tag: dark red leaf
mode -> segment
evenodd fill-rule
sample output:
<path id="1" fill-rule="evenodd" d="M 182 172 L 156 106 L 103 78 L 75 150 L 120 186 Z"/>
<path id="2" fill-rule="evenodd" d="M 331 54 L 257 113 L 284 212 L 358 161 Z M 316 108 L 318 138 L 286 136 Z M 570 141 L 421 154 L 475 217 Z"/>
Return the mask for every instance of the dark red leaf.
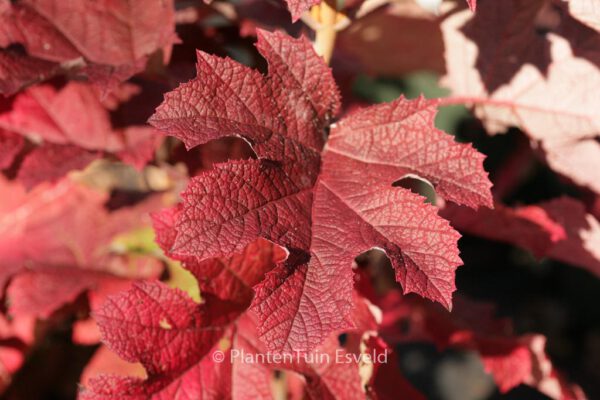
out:
<path id="1" fill-rule="evenodd" d="M 190 147 L 221 137 L 240 135 L 249 142 L 260 159 L 222 163 L 192 179 L 176 215 L 170 214 L 174 231 L 159 229 L 159 240 L 163 245 L 169 242 L 168 253 L 178 259 L 222 257 L 237 252 L 260 237 L 287 248 L 290 257 L 268 274 L 259 286 L 253 308 L 259 315 L 259 332 L 273 350 L 310 351 L 334 331 L 350 327 L 348 318 L 352 305 L 352 262 L 357 255 L 372 248 L 385 249 L 396 270 L 396 276 L 406 292 L 415 292 L 450 307 L 454 283 L 454 271 L 460 263 L 456 243 L 459 236 L 437 213 L 437 209 L 406 189 L 392 186 L 397 180 L 414 176 L 431 183 L 443 198 L 475 208 L 481 205 L 491 206 L 490 184 L 482 167 L 483 157 L 468 145 L 459 144 L 433 127 L 437 102 L 420 99 L 412 101 L 401 98 L 393 102 L 360 110 L 329 126 L 331 134 L 321 155 L 326 128 L 339 107 L 338 91 L 328 69 L 305 39 L 294 39 L 260 30 L 258 48 L 269 63 L 269 75 L 265 77 L 233 61 L 199 53 L 198 77 L 166 95 L 165 100 L 151 119 L 152 124 L 181 139 Z"/>
<path id="2" fill-rule="evenodd" d="M 50 182 L 55 181 L 61 178 L 71 171 L 83 169 L 94 160 L 100 157 L 100 154 L 84 150 L 76 146 L 47 144 L 36 148 L 25 157 L 19 168 L 17 178 L 25 187 L 29 189 L 42 182 L 48 181 Z"/>
<path id="3" fill-rule="evenodd" d="M 22 137 L 18 135 L 2 129 L 0 127 L 0 170 L 5 169 L 11 166 L 15 158 L 24 147 L 24 141 Z"/>
<path id="4" fill-rule="evenodd" d="M 306 10 L 307 11 L 311 6 L 319 4 L 322 0 L 285 0 L 288 8 L 292 16 L 292 21 L 294 22 L 298 20 Z"/>
<path id="5" fill-rule="evenodd" d="M 177 40 L 174 30 L 174 4 L 172 0 L 140 0 L 93 3 L 70 2 L 49 0 L 26 0 L 15 2 L 8 0 L 0 0 L 0 50 L 6 52 L 16 45 L 22 46 L 25 54 L 9 55 L 2 64 L 23 67 L 18 70 L 7 72 L 3 80 L 4 93 L 10 93 L 29 83 L 41 80 L 60 71 L 80 70 L 105 87 L 115 86 L 116 81 L 125 79 L 143 69 L 148 57 L 159 50 L 163 50 L 165 59 L 169 58 L 172 44 Z"/>

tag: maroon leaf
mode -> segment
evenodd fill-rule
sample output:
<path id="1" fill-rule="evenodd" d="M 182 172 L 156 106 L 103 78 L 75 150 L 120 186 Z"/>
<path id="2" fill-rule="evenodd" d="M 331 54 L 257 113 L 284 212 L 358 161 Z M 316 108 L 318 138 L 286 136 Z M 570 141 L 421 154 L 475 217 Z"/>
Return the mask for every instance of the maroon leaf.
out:
<path id="1" fill-rule="evenodd" d="M 79 396 L 85 399 L 128 398 L 176 399 L 199 398 L 274 399 L 273 390 L 274 369 L 298 372 L 306 381 L 306 391 L 310 398 L 340 398 L 361 399 L 365 398 L 359 373 L 358 354 L 339 345 L 336 333 L 311 356 L 277 360 L 271 359 L 257 335 L 255 318 L 250 314 L 244 314 L 237 320 L 233 318 L 241 309 L 219 309 L 218 315 L 211 315 L 213 297 L 209 295 L 205 303 L 198 305 L 182 293 L 158 283 L 137 285 L 128 292 L 112 298 L 97 315 L 107 344 L 128 360 L 142 362 L 148 374 L 148 379 L 107 376 L 89 379 L 89 385 Z M 370 320 L 355 333 L 359 339 L 366 330 L 375 328 Z M 246 253 L 244 263 L 252 260 L 253 252 Z M 347 354 L 348 362 L 335 362 Z"/>
<path id="2" fill-rule="evenodd" d="M 523 64 L 529 64 L 537 68 L 542 74 L 546 74 L 550 59 L 549 43 L 546 38 L 536 32 L 535 20 L 536 16 L 544 4 L 544 0 L 512 0 L 504 2 L 487 2 L 461 29 L 464 35 L 475 43 L 479 51 L 475 65 L 487 90 L 492 93 L 503 84 L 509 82 Z M 473 10 L 475 4 L 469 4 Z"/>
<path id="3" fill-rule="evenodd" d="M 55 63 L 27 56 L 15 48 L 8 48 L 4 49 L 0 49 L 0 93 L 6 96 L 14 94 L 24 87 L 35 82 L 42 81 L 54 75 L 57 71 L 59 67 Z"/>
<path id="4" fill-rule="evenodd" d="M 24 141 L 22 137 L 13 133 L 4 130 L 0 128 L 0 169 L 5 169 L 11 166 L 15 158 L 18 154 L 24 147 Z"/>
<path id="5" fill-rule="evenodd" d="M 597 250 L 597 244 L 600 240 L 600 224 L 594 216 L 586 212 L 583 204 L 572 198 L 562 197 L 535 205 L 519 207 L 513 209 L 501 206 L 493 210 L 482 209 L 474 211 L 452 206 L 442 211 L 442 215 L 450 220 L 457 229 L 487 238 L 513 244 L 529 250 L 537 257 L 550 257 L 583 268 L 600 277 L 600 254 Z"/>
<path id="6" fill-rule="evenodd" d="M 127 361 L 141 361 L 149 375 L 160 374 L 166 371 L 181 371 L 188 368 L 194 361 L 203 357 L 223 334 L 225 328 L 231 321 L 232 315 L 227 313 L 227 308 L 210 307 L 210 300 L 206 299 L 204 305 L 199 305 L 190 299 L 185 293 L 168 288 L 165 284 L 156 283 L 138 283 L 129 291 L 110 298 L 101 309 L 95 312 L 95 318 L 101 329 L 103 340 L 116 352 Z M 136 340 L 126 340 L 135 336 Z"/>
<path id="7" fill-rule="evenodd" d="M 0 32 L 0 48 L 10 51 L 10 46 L 19 45 L 24 48 L 26 55 L 9 55 L 5 62 L 9 65 L 18 65 L 26 67 L 17 72 L 10 72 L 4 80 L 4 94 L 63 70 L 79 69 L 88 70 L 91 78 L 99 78 L 106 86 L 110 77 L 119 76 L 122 80 L 143 69 L 147 58 L 158 50 L 164 49 L 165 59 L 169 58 L 172 44 L 177 40 L 174 31 L 174 5 L 172 0 L 128 1 L 85 3 L 70 1 L 38 0 L 25 0 L 17 2 L 0 0 L 0 24 L 4 27 Z M 79 14 L 79 18 L 71 17 Z"/>
<path id="8" fill-rule="evenodd" d="M 295 22 L 301 17 L 304 12 L 308 10 L 311 6 L 319 4 L 322 0 L 285 0 L 288 8 L 292 16 L 292 21 Z"/>
<path id="9" fill-rule="evenodd" d="M 446 45 L 447 83 L 456 97 L 452 102 L 462 102 L 475 105 L 476 114 L 482 118 L 490 134 L 502 132 L 511 126 L 518 126 L 528 135 L 534 147 L 539 148 L 549 166 L 578 184 L 599 192 L 600 187 L 594 173 L 599 167 L 600 143 L 596 140 L 599 134 L 598 99 L 589 95 L 589 86 L 600 80 L 598 51 L 598 35 L 547 5 L 539 12 L 555 23 L 540 24 L 539 28 L 533 23 L 540 2 L 512 0 L 508 2 L 491 2 L 474 15 L 466 11 L 457 13 L 446 19 L 442 25 Z M 539 30 L 552 30 L 547 34 L 540 37 Z M 547 63 L 539 58 L 542 54 L 550 66 L 546 69 Z M 544 56 L 549 45 L 549 57 Z"/>
<path id="10" fill-rule="evenodd" d="M 73 302 L 81 293 L 90 288 L 97 282 L 98 278 L 94 273 L 75 269 L 66 274 L 63 268 L 45 268 L 34 271 L 27 271 L 16 276 L 11 282 L 7 290 L 7 297 L 10 303 L 9 311 L 10 315 L 33 315 L 43 319 L 48 318 L 51 314 L 62 306 Z"/>
<path id="11" fill-rule="evenodd" d="M 394 102 L 358 111 L 330 126 L 331 136 L 322 153 L 326 127 L 339 107 L 339 96 L 330 72 L 305 39 L 293 39 L 260 31 L 258 48 L 269 63 L 269 75 L 265 77 L 232 61 L 199 53 L 199 77 L 169 93 L 151 120 L 152 124 L 181 139 L 190 147 L 221 137 L 240 135 L 249 142 L 259 158 L 220 164 L 192 179 L 178 211 L 170 216 L 174 230 L 159 230 L 159 242 L 168 244 L 168 253 L 178 259 L 221 257 L 238 252 L 260 236 L 288 249 L 289 259 L 272 271 L 258 287 L 253 309 L 260 315 L 259 332 L 273 350 L 309 351 L 323 341 L 333 331 L 349 327 L 348 315 L 352 307 L 352 262 L 357 255 L 372 248 L 385 249 L 406 292 L 415 292 L 450 307 L 454 283 L 454 271 L 460 263 L 456 244 L 459 235 L 419 196 L 392 184 L 399 179 L 416 176 L 431 183 L 443 198 L 472 207 L 491 206 L 490 184 L 482 167 L 483 158 L 471 146 L 456 143 L 433 126 L 437 102 L 420 99 L 412 101 L 401 98 Z"/>
<path id="12" fill-rule="evenodd" d="M 61 178 L 69 172 L 73 170 L 79 170 L 84 168 L 95 159 L 99 158 L 100 154 L 87 151 L 75 146 L 68 146 L 50 144 L 36 148 L 25 157 L 19 168 L 17 178 L 25 187 L 29 189 L 42 182 L 47 181 L 55 181 Z"/>
<path id="13" fill-rule="evenodd" d="M 495 206 L 494 210 L 482 209 L 475 211 L 462 207 L 448 205 L 440 213 L 451 222 L 454 227 L 462 231 L 479 236 L 512 243 L 529 250 L 538 258 L 544 257 L 557 242 L 564 240 L 567 236 L 564 227 L 551 218 L 543 207 L 535 206 L 526 206 L 513 209 L 499 205 Z"/>
<path id="14" fill-rule="evenodd" d="M 109 113 L 100 100 L 96 90 L 88 84 L 73 82 L 58 90 L 49 85 L 40 85 L 32 87 L 17 95 L 7 109 L 0 113 L 0 129 L 23 136 L 35 143 L 49 143 L 48 149 L 43 147 L 34 150 L 25 160 L 23 167 L 25 171 L 21 173 L 29 186 L 45 179 L 55 179 L 74 169 L 79 169 L 101 155 L 98 151 L 113 153 L 124 161 L 140 169 L 154 156 L 154 152 L 160 143 L 161 135 L 153 128 L 146 126 L 132 126 L 117 130 L 112 129 Z M 51 172 L 47 169 L 47 165 L 60 165 Z M 62 158 L 69 161 L 63 164 L 56 161 Z"/>
<path id="15" fill-rule="evenodd" d="M 501 392 L 506 392 L 521 384 L 526 384 L 534 387 L 553 398 L 566 398 L 573 389 L 561 383 L 555 368 L 545 354 L 545 338 L 541 335 L 516 335 L 509 320 L 495 317 L 495 310 L 491 304 L 477 303 L 460 298 L 456 302 L 456 307 L 451 314 L 437 305 L 425 302 L 418 298 L 401 296 L 399 292 L 393 290 L 378 302 L 384 314 L 384 319 L 381 329 L 381 335 L 393 344 L 414 341 L 431 341 L 441 348 L 452 347 L 476 351 L 480 356 L 486 371 L 493 377 Z"/>

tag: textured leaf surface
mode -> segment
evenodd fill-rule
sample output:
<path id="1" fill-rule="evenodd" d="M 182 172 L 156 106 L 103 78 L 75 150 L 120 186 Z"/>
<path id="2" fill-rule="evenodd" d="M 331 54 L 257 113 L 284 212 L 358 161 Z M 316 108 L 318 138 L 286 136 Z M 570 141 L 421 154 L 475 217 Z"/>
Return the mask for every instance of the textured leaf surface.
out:
<path id="1" fill-rule="evenodd" d="M 288 249 L 289 259 L 272 270 L 256 288 L 253 310 L 259 314 L 259 333 L 273 351 L 309 351 L 321 343 L 333 331 L 350 327 L 348 316 L 352 307 L 352 264 L 356 256 L 372 248 L 382 248 L 392 260 L 398 280 L 407 292 L 415 292 L 450 307 L 454 283 L 454 271 L 460 263 L 456 242 L 459 236 L 431 205 L 424 204 L 423 198 L 393 184 L 399 179 L 415 176 L 432 184 L 444 199 L 473 207 L 491 206 L 490 184 L 482 167 L 483 157 L 468 145 L 459 144 L 433 126 L 437 101 L 399 99 L 394 102 L 359 110 L 333 125 L 328 124 L 339 108 L 338 91 L 328 69 L 306 40 L 259 31 L 258 49 L 269 63 L 269 75 L 265 78 L 257 72 L 231 61 L 200 53 L 197 78 L 168 93 L 151 120 L 152 124 L 181 139 L 190 147 L 224 136 L 242 135 L 251 145 L 260 159 L 222 163 L 192 179 L 177 211 L 169 216 L 174 229 L 158 229 L 158 238 L 171 256 L 183 260 L 222 257 L 238 252 L 260 237 Z M 322 151 L 327 126 L 330 130 L 329 140 Z"/>
<path id="2" fill-rule="evenodd" d="M 175 225 L 177 233 L 171 252 L 177 255 L 189 256 L 193 255 L 202 258 L 227 255 L 240 250 L 260 236 L 286 247 L 307 251 L 310 245 L 310 207 L 312 200 L 312 191 L 310 186 L 301 186 L 273 163 L 259 160 L 248 160 L 216 165 L 212 170 L 192 179 L 187 189 L 182 195 L 183 204 L 182 212 Z"/>
<path id="3" fill-rule="evenodd" d="M 204 260 L 198 257 L 190 257 L 180 258 L 184 265 L 197 279 L 201 292 L 209 293 L 223 300 L 227 300 L 238 304 L 242 307 L 247 307 L 255 294 L 252 289 L 264 279 L 265 275 L 279 263 L 287 258 L 287 253 L 280 247 L 263 239 L 259 239 L 249 245 L 240 252 L 225 258 L 215 258 Z M 176 236 L 175 223 L 179 213 L 181 205 L 153 214 L 153 224 L 159 245 L 168 255 Z"/>
<path id="4" fill-rule="evenodd" d="M 311 6 L 319 4 L 322 0 L 285 0 L 288 8 L 292 16 L 292 21 L 294 22 L 298 20 L 306 10 L 307 11 Z"/>
<path id="5" fill-rule="evenodd" d="M 301 176 L 296 177 L 303 184 L 314 182 L 318 164 L 318 153 L 322 148 L 324 137 L 322 129 L 326 123 L 339 109 L 339 95 L 330 70 L 314 52 L 306 38 L 292 39 L 279 33 L 259 32 L 258 49 L 269 64 L 269 74 L 266 78 L 259 73 L 229 59 L 225 59 L 198 52 L 197 78 L 166 94 L 165 100 L 150 120 L 151 124 L 182 140 L 188 148 L 225 136 L 241 136 L 249 142 L 259 158 L 265 158 L 275 161 L 286 161 L 285 166 L 291 168 Z M 304 163 L 305 168 L 299 171 L 292 163 Z"/>
<path id="6" fill-rule="evenodd" d="M 202 289 L 203 304 L 199 305 L 191 300 L 186 294 L 157 283 L 139 285 L 127 292 L 115 297 L 97 313 L 105 340 L 113 349 L 130 361 L 140 361 L 145 367 L 150 379 L 144 380 L 117 379 L 106 377 L 90 381 L 90 389 L 83 393 L 83 398 L 105 398 L 122 392 L 136 398 L 171 399 L 220 398 L 271 398 L 270 383 L 273 374 L 266 366 L 259 364 L 237 364 L 231 353 L 231 348 L 223 348 L 224 359 L 220 363 L 214 361 L 213 354 L 221 348 L 217 340 L 223 337 L 237 349 L 252 353 L 257 352 L 256 346 L 262 346 L 255 335 L 255 324 L 243 316 L 237 323 L 235 318 L 241 314 L 248 305 L 252 295 L 251 288 L 264 272 L 273 267 L 273 260 L 283 257 L 283 252 L 263 239 L 252 244 L 241 253 L 225 259 L 212 259 L 201 262 L 191 257 L 184 262 L 197 278 Z M 166 232 L 172 228 L 168 211 L 154 215 L 155 228 L 160 232 Z M 129 339 L 132 328 L 146 339 L 139 341 Z M 228 326 L 235 323 L 238 332 L 233 337 Z M 220 299 L 212 295 L 211 291 L 218 292 Z M 157 340 L 164 344 L 156 347 Z"/>
<path id="7" fill-rule="evenodd" d="M 235 318 L 244 309 L 234 308 L 228 314 L 222 307 L 217 315 L 212 315 L 214 297 L 209 295 L 204 304 L 198 305 L 182 293 L 159 283 L 136 284 L 129 292 L 112 297 L 98 314 L 99 322 L 108 345 L 128 360 L 142 362 L 148 374 L 147 379 L 128 377 L 102 376 L 89 379 L 89 385 L 81 392 L 80 397 L 86 399 L 126 398 L 137 399 L 219 399 L 223 398 L 244 399 L 276 399 L 274 369 L 292 371 L 304 376 L 306 393 L 309 398 L 340 399 L 364 399 L 358 363 L 354 361 L 339 363 L 336 358 L 348 353 L 357 356 L 352 349 L 345 349 L 339 345 L 336 333 L 320 346 L 311 357 L 284 360 L 266 359 L 267 350 L 257 336 L 256 318 L 247 313 Z M 353 334 L 359 339 L 366 329 L 375 329 L 371 319 L 365 318 L 365 323 Z M 252 261 L 255 254 L 253 250 L 245 252 L 243 263 Z"/>
<path id="8" fill-rule="evenodd" d="M 169 288 L 164 284 L 148 282 L 134 285 L 130 291 L 118 295 L 108 300 L 102 308 L 95 313 L 95 318 L 101 328 L 103 339 L 115 351 L 128 361 L 141 361 L 149 375 L 159 374 L 165 371 L 182 371 L 206 354 L 212 346 L 224 333 L 224 328 L 230 321 L 231 316 L 226 312 L 227 308 L 222 308 L 213 315 L 209 313 L 216 308 L 209 308 L 210 300 L 201 306 L 197 304 L 183 292 Z"/>
<path id="9" fill-rule="evenodd" d="M 350 178 L 352 169 L 360 168 L 360 173 L 354 172 L 356 178 L 362 180 L 389 186 L 396 181 L 409 176 L 415 176 L 427 181 L 434 186 L 436 192 L 446 200 L 476 208 L 481 205 L 493 207 L 490 194 L 491 185 L 482 167 L 484 156 L 476 151 L 469 145 L 456 143 L 451 136 L 435 128 L 434 123 L 438 101 L 421 98 L 411 101 L 402 97 L 390 103 L 365 108 L 352 114 L 333 126 L 325 154 L 322 180 L 329 183 L 330 176 Z"/>

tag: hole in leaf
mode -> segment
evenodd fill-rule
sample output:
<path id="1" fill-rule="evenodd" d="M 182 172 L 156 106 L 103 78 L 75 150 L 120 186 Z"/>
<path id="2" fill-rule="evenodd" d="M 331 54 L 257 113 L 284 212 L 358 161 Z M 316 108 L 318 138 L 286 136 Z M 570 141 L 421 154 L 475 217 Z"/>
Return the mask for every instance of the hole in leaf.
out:
<path id="1" fill-rule="evenodd" d="M 437 196 L 432 184 L 427 180 L 412 174 L 408 174 L 403 177 L 399 179 L 392 184 L 393 187 L 401 187 L 409 190 L 414 193 L 425 197 L 427 202 L 435 205 L 436 203 Z"/>
<path id="2" fill-rule="evenodd" d="M 211 169 L 215 163 L 223 163 L 229 160 L 254 159 L 257 158 L 249 143 L 244 139 L 237 137 L 224 137 L 193 148 L 188 151 L 181 142 L 177 142 L 171 151 L 169 158 L 174 161 L 184 163 L 190 175 L 197 175 L 199 171 Z"/>
<path id="3" fill-rule="evenodd" d="M 348 338 L 348 337 L 346 333 L 341 333 L 343 334 L 338 335 L 338 342 L 341 347 L 344 347 L 347 342 Z"/>
<path id="4" fill-rule="evenodd" d="M 171 324 L 169 322 L 166 317 L 164 318 L 163 318 L 159 321 L 159 325 L 162 329 L 166 330 L 170 330 L 173 328 Z"/>
<path id="5" fill-rule="evenodd" d="M 363 285 L 369 285 L 376 293 L 381 294 L 387 293 L 391 289 L 398 288 L 398 284 L 396 282 L 394 270 L 388 257 L 382 249 L 374 248 L 359 255 L 355 260 L 358 266 L 364 270 L 369 282 L 364 283 Z"/>
<path id="6" fill-rule="evenodd" d="M 23 56 L 27 55 L 27 52 L 25 46 L 24 46 L 20 43 L 11 43 L 7 48 L 6 46 L 5 51 L 10 52 L 17 55 L 23 55 Z"/>
<path id="7" fill-rule="evenodd" d="M 410 331 L 410 323 L 409 319 L 405 318 L 401 318 L 399 322 L 399 328 L 401 333 L 405 335 L 409 333 Z"/>

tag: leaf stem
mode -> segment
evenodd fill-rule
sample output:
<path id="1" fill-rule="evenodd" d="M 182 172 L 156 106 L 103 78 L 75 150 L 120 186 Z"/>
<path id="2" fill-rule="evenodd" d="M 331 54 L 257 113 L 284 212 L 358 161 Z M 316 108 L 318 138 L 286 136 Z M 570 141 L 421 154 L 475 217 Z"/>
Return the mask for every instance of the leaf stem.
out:
<path id="1" fill-rule="evenodd" d="M 323 57 L 328 65 L 330 61 L 333 53 L 337 31 L 336 26 L 338 15 L 336 4 L 335 6 L 336 0 L 322 0 L 320 4 L 313 6 L 310 11 L 312 17 L 318 24 L 315 30 L 316 34 L 314 46 L 317 53 Z"/>

